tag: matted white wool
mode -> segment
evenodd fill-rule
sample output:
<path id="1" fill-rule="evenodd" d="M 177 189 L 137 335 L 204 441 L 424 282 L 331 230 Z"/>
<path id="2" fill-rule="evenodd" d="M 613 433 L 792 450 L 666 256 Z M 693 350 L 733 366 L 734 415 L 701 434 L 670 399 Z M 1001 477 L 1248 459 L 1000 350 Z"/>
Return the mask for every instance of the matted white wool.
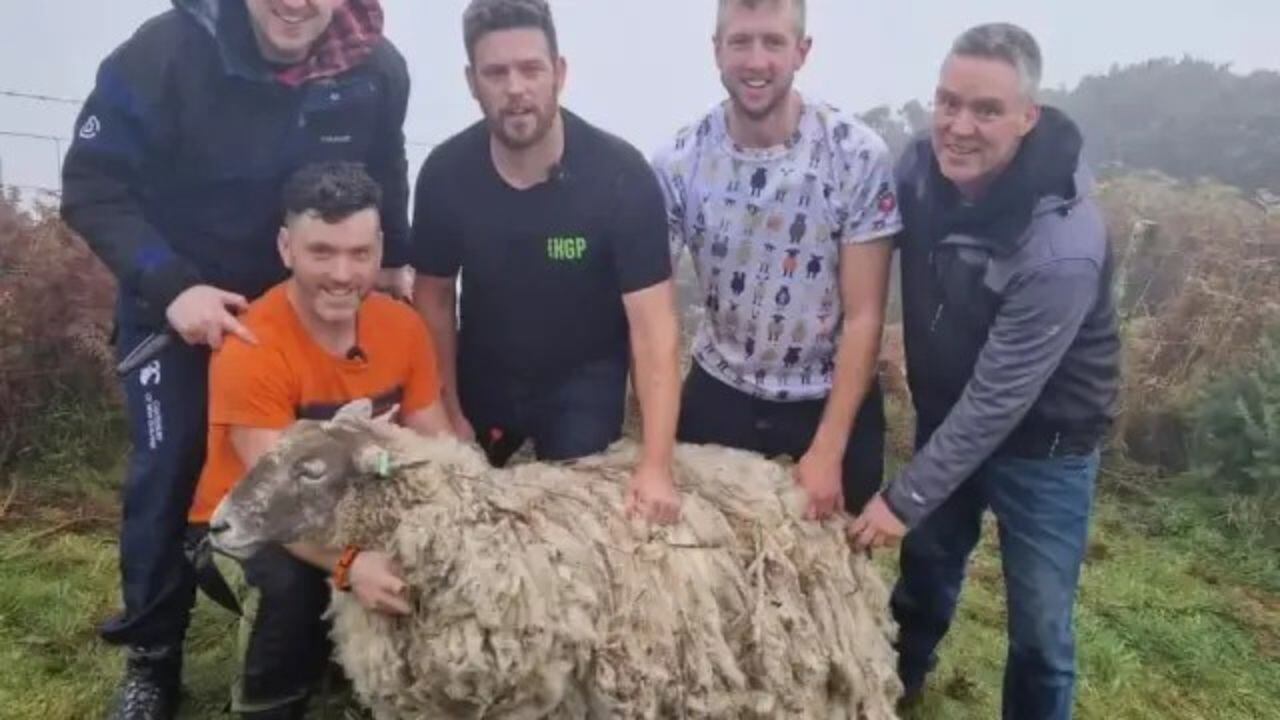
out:
<path id="1" fill-rule="evenodd" d="M 425 439 L 381 423 L 370 427 L 371 442 L 360 451 L 359 464 L 370 471 L 390 458 L 390 477 L 356 484 L 339 505 L 330 542 L 388 548 L 402 564 L 412 593 L 413 616 L 396 620 L 365 611 L 350 595 L 336 594 L 331 610 L 337 654 L 361 698 L 380 718 L 612 719 L 617 718 L 803 718 L 879 720 L 892 717 L 901 689 L 896 676 L 887 590 L 871 561 L 849 549 L 838 520 L 823 524 L 802 520 L 803 497 L 786 468 L 750 453 L 709 446 L 679 446 L 676 455 L 677 482 L 684 499 L 682 523 L 665 529 L 623 517 L 623 492 L 637 449 L 628 442 L 572 465 L 531 463 L 504 470 L 491 469 L 478 451 L 453 441 Z"/>

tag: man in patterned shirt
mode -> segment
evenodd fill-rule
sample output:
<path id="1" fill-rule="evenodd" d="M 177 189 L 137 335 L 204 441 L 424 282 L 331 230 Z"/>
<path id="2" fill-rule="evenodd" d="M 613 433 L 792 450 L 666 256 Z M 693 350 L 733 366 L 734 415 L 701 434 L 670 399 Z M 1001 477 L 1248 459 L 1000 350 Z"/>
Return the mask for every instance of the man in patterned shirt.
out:
<path id="1" fill-rule="evenodd" d="M 894 233 L 902 228 L 893 188 L 891 156 L 883 140 L 857 120 L 795 91 L 791 86 L 813 43 L 805 33 L 805 0 L 720 0 L 714 45 L 716 60 L 729 98 L 696 123 L 679 132 L 673 144 L 659 153 L 654 163 L 666 195 L 674 255 L 688 247 L 707 311 L 692 348 L 694 366 L 684 386 L 678 435 L 683 442 L 719 444 L 798 459 L 795 478 L 809 494 L 808 516 L 820 520 L 842 507 L 856 513 L 880 486 L 883 469 L 883 407 L 876 374 Z"/>

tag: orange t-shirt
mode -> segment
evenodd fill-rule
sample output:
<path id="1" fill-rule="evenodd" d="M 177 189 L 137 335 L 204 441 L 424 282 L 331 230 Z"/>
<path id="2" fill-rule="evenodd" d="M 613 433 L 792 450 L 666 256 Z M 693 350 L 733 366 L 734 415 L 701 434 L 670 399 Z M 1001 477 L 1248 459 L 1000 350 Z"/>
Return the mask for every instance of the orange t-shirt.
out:
<path id="1" fill-rule="evenodd" d="M 207 455 L 189 514 L 190 522 L 207 523 L 218 504 L 247 471 L 230 442 L 230 426 L 283 430 L 299 419 L 329 419 L 347 402 L 366 398 L 373 400 L 375 414 L 383 414 L 398 403 L 403 417 L 436 403 L 440 390 L 435 354 L 425 324 L 411 308 L 377 292 L 365 299 L 358 312 L 357 335 L 362 357 L 351 359 L 334 356 L 317 344 L 303 327 L 286 292 L 286 284 L 280 284 L 252 304 L 241 320 L 257 337 L 260 344 L 254 347 L 233 336 L 212 357 L 210 368 L 209 422 Z"/>

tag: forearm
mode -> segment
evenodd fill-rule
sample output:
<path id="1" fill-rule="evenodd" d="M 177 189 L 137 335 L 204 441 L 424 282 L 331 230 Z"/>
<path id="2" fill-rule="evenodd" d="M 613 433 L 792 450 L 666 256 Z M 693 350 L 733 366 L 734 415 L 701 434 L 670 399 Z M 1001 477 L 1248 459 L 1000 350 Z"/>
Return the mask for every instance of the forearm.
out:
<path id="1" fill-rule="evenodd" d="M 882 316 L 877 313 L 865 313 L 858 316 L 846 316 L 837 348 L 832 388 L 818 428 L 810 445 L 809 452 L 842 459 L 848 439 L 854 428 L 858 411 L 873 385 L 876 376 L 882 336 Z"/>
<path id="2" fill-rule="evenodd" d="M 894 513 L 908 527 L 914 526 L 955 491 L 957 487 L 970 477 L 1020 423 L 1036 400 L 1047 374 L 1023 374 L 1016 381 L 1007 375 L 993 383 L 989 378 L 994 374 L 1001 374 L 1000 369 L 985 359 L 980 359 L 978 368 L 958 401 L 921 450 L 915 454 L 896 480 L 883 493 Z"/>
<path id="3" fill-rule="evenodd" d="M 886 501 L 906 526 L 913 526 L 946 499 L 990 457 L 1025 418 L 1074 341 L 1083 319 L 1095 300 L 1100 280 L 1100 268 L 1089 261 L 1071 259 L 1043 269 L 1041 273 L 1019 283 L 1007 296 L 977 360 L 973 374 L 955 406 L 885 494 Z"/>
<path id="4" fill-rule="evenodd" d="M 414 302 L 428 327 L 435 350 L 441 386 L 441 400 L 447 413 L 451 416 L 461 415 L 457 378 L 457 335 L 456 294 L 451 285 L 444 287 L 439 279 L 424 280 L 419 278 L 414 295 Z"/>
<path id="5" fill-rule="evenodd" d="M 632 327 L 631 339 L 635 363 L 635 386 L 641 411 L 643 443 L 642 462 L 657 465 L 668 465 L 672 462 L 679 409 L 680 382 L 679 377 L 679 330 L 673 315 L 653 318 L 641 328 Z"/>
<path id="6" fill-rule="evenodd" d="M 442 403 L 435 403 L 430 406 L 411 414 L 405 418 L 405 426 L 421 435 L 428 437 L 436 437 L 448 435 L 456 435 L 456 431 L 452 426 L 452 421 Z"/>

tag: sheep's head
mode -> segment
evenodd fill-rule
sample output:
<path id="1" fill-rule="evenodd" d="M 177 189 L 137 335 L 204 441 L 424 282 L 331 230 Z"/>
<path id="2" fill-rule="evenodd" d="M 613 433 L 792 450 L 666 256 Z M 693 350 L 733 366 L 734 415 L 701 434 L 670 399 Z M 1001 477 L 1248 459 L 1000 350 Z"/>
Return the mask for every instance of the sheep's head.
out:
<path id="1" fill-rule="evenodd" d="M 331 421 L 298 421 L 285 432 L 277 446 L 261 458 L 220 503 L 210 522 L 210 539 L 217 549 L 238 558 L 249 558 L 264 544 L 293 542 L 326 534 L 331 527 L 335 509 L 351 485 L 366 475 L 364 457 L 377 449 L 370 422 L 370 406 L 366 401 L 345 406 Z"/>

